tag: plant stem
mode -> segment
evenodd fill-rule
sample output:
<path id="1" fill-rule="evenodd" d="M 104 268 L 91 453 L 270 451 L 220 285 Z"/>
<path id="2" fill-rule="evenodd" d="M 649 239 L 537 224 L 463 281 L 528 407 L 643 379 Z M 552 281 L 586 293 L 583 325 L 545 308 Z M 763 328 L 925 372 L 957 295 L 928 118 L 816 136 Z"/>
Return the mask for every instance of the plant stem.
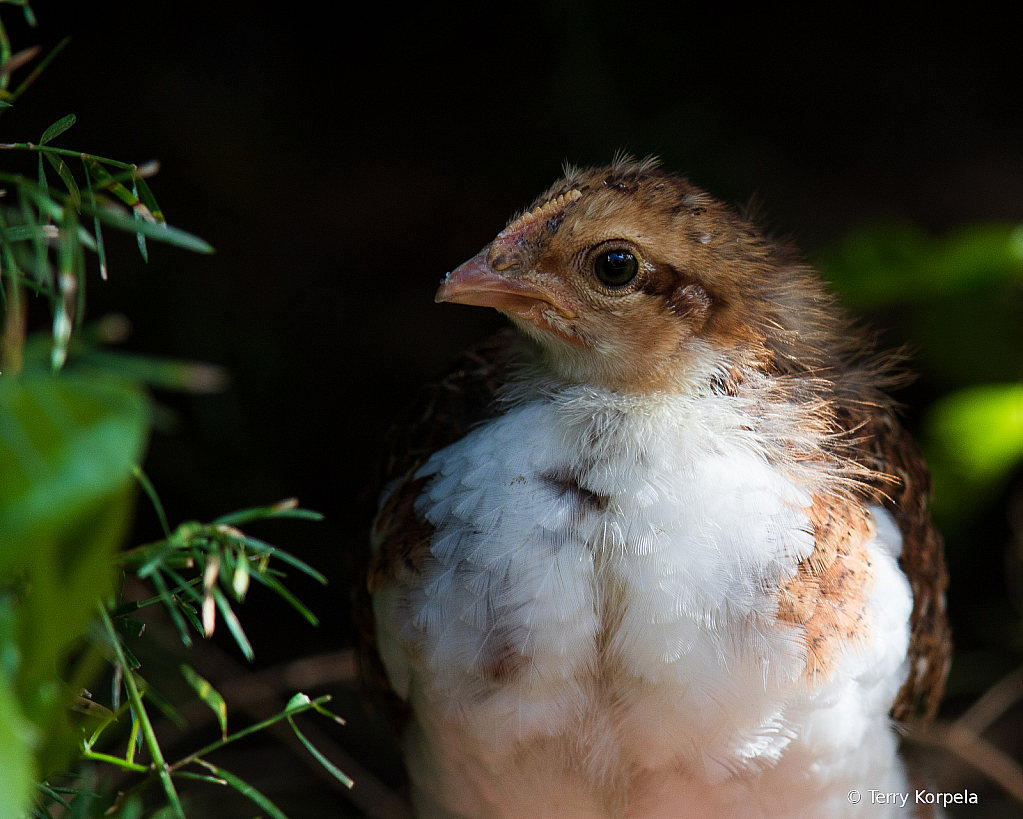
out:
<path id="1" fill-rule="evenodd" d="M 183 758 L 169 766 L 170 771 L 175 771 L 229 744 L 251 734 L 259 731 L 282 720 L 315 708 L 318 705 L 330 700 L 330 695 L 325 695 L 309 702 L 308 704 L 280 713 L 235 733 L 224 739 L 215 741 Z"/>
<path id="2" fill-rule="evenodd" d="M 22 297 L 21 286 L 13 273 L 10 278 L 10 285 L 6 290 L 6 305 L 4 327 L 0 353 L 0 372 L 9 375 L 15 375 L 21 371 L 23 363 L 23 353 L 26 331 L 26 305 Z"/>
<path id="3" fill-rule="evenodd" d="M 123 679 L 128 696 L 142 729 L 145 740 L 153 761 L 153 765 L 160 778 L 169 803 L 179 819 L 186 819 L 181 803 L 171 778 L 169 767 L 165 761 L 154 730 L 144 706 L 141 695 L 138 689 L 121 647 L 119 639 L 105 606 L 99 604 L 100 612 L 103 623 L 112 644 L 117 660 L 123 671 Z"/>
<path id="4" fill-rule="evenodd" d="M 146 773 L 150 771 L 150 767 L 136 763 L 127 762 L 126 760 L 119 757 L 103 753 L 90 751 L 82 753 L 81 757 L 86 760 L 109 763 L 123 769 L 142 773 Z"/>
<path id="5" fill-rule="evenodd" d="M 18 143 L 0 143 L 0 150 L 20 150 L 64 156 L 81 159 L 84 155 L 97 162 L 130 171 L 138 168 L 137 163 L 130 163 L 97 156 L 70 149 L 65 149 L 28 142 Z"/>

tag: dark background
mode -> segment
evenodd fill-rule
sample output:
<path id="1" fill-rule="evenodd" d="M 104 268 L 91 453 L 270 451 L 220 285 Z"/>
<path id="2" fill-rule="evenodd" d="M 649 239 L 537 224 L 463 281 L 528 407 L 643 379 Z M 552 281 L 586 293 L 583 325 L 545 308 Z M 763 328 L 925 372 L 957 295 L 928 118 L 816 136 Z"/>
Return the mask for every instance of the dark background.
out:
<path id="1" fill-rule="evenodd" d="M 174 523 L 297 496 L 326 522 L 264 526 L 257 533 L 308 560 L 331 578 L 326 590 L 295 576 L 292 586 L 322 618 L 318 630 L 258 590 L 242 610 L 260 667 L 350 645 L 347 556 L 361 547 L 365 513 L 359 505 L 390 419 L 458 349 L 502 323 L 494 312 L 432 303 L 437 279 L 487 243 L 511 215 L 558 177 L 562 163 L 603 164 L 618 150 L 662 156 L 664 165 L 740 206 L 755 197 L 768 228 L 794 238 L 812 258 L 864 222 L 907 219 L 937 236 L 964 224 L 1023 220 L 1023 114 L 1018 29 L 997 21 L 871 18 L 852 12 L 823 19 L 781 19 L 769 10 L 705 12 L 670 4 L 593 2 L 496 4 L 457 14 L 433 7 L 408 11 L 389 4 L 354 14 L 323 3 L 38 2 L 38 30 L 14 26 L 17 10 L 4 8 L 16 47 L 72 42 L 3 121 L 1 141 L 32 140 L 63 114 L 76 113 L 79 122 L 54 144 L 133 162 L 159 158 L 163 169 L 150 183 L 170 223 L 206 238 L 218 251 L 208 258 L 151 243 L 149 265 L 141 263 L 132 238 L 107 234 L 111 278 L 90 281 L 89 318 L 122 311 L 135 327 L 124 349 L 222 364 L 231 372 L 231 388 L 215 396 L 157 395 L 167 412 L 146 464 Z M 949 538 L 959 647 L 983 654 L 987 622 L 1017 616 L 1007 559 L 1009 487 Z M 911 427 L 944 388 L 939 362 L 926 362 L 918 384 L 900 394 Z M 868 315 L 890 345 L 912 340 L 912 304 Z M 988 649 L 983 669 L 950 700 L 953 711 L 1019 658 Z M 140 502 L 135 542 L 157 537 L 153 514 Z"/>

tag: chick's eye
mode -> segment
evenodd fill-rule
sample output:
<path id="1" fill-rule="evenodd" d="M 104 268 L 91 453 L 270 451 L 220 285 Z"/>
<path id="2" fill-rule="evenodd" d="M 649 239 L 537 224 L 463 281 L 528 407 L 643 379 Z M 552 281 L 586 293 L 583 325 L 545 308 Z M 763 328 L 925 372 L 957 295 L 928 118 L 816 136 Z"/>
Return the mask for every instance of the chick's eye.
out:
<path id="1" fill-rule="evenodd" d="M 619 287 L 627 284 L 633 280 L 637 274 L 639 266 L 638 261 L 634 254 L 625 249 L 613 249 L 598 255 L 594 261 L 594 271 L 597 277 L 603 284 L 613 287 Z"/>

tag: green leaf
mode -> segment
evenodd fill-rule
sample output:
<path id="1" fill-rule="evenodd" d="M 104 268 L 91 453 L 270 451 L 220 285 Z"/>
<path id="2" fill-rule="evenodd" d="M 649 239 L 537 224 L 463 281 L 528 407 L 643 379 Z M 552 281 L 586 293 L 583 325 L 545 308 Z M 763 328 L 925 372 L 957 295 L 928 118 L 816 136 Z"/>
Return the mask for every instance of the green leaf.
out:
<path id="1" fill-rule="evenodd" d="M 74 114 L 69 114 L 56 121 L 45 130 L 39 141 L 39 145 L 44 145 L 67 130 L 75 124 L 76 118 Z"/>
<path id="2" fill-rule="evenodd" d="M 296 735 L 307 749 L 320 763 L 329 773 L 348 788 L 354 787 L 354 781 L 346 775 L 325 757 L 300 731 L 289 714 L 288 721 Z M 295 701 L 294 696 L 289 703 L 289 711 L 291 706 Z"/>
<path id="3" fill-rule="evenodd" d="M 43 782 L 38 784 L 38 788 L 39 792 L 49 799 L 62 805 L 66 808 L 70 808 L 70 803 L 61 796 L 61 793 L 73 793 L 72 790 L 65 788 L 56 788 L 50 787 L 47 783 Z M 49 810 L 46 810 L 45 816 L 50 816 Z"/>
<path id="4" fill-rule="evenodd" d="M 51 368 L 58 371 L 65 363 L 73 326 L 73 316 L 76 305 L 79 280 L 77 273 L 78 246 L 75 240 L 77 221 L 73 210 L 66 208 L 58 236 L 59 260 L 57 281 L 59 292 L 54 308 L 53 329 L 53 343 L 51 355 Z"/>
<path id="5" fill-rule="evenodd" d="M 145 632 L 145 622 L 125 617 L 120 617 L 114 618 L 114 614 L 111 614 L 118 631 L 123 634 L 134 637 L 139 637 Z"/>
<path id="6" fill-rule="evenodd" d="M 118 229 L 136 234 L 143 257 L 147 259 L 146 238 L 175 245 L 194 252 L 213 253 L 213 248 L 207 242 L 185 231 L 167 225 L 149 186 L 139 174 L 138 168 L 128 170 L 128 177 L 132 180 L 133 190 L 129 190 L 114 177 L 93 157 L 82 157 L 91 183 L 94 179 L 99 190 L 107 190 L 132 209 L 131 215 L 111 207 L 96 207 L 90 202 L 82 211 Z"/>
<path id="7" fill-rule="evenodd" d="M 91 509 L 96 502 L 123 490 L 131 479 L 133 464 L 140 457 L 148 429 L 148 400 L 130 383 L 107 378 L 26 374 L 20 378 L 0 378 L 0 475 L 0 530 L 5 534 L 0 546 L 0 570 L 26 555 L 12 545 L 15 541 L 41 542 Z"/>
<path id="8" fill-rule="evenodd" d="M 146 206 L 153 217 L 159 223 L 165 223 L 166 220 L 160 207 L 148 184 L 144 178 L 140 177 L 136 179 L 138 195 L 142 203 Z"/>
<path id="9" fill-rule="evenodd" d="M 145 221 L 155 222 L 155 219 L 138 197 L 137 182 L 133 182 L 132 194 L 137 199 L 137 204 L 134 208 L 134 217 L 137 223 L 141 224 Z M 141 231 L 137 231 L 136 236 L 139 249 L 144 261 L 148 263 L 148 251 L 145 236 Z"/>
<path id="10" fill-rule="evenodd" d="M 931 473 L 934 492 L 934 511 L 945 526 L 953 526 L 965 520 L 989 499 L 1023 459 L 1023 384 L 977 386 L 959 391 L 937 402 L 925 419 L 924 446 Z"/>
<path id="11" fill-rule="evenodd" d="M 269 518 L 284 517 L 299 518 L 313 520 L 322 520 L 323 516 L 319 513 L 297 508 L 298 500 L 294 497 L 271 505 L 241 510 L 218 517 L 212 523 L 238 526 L 256 520 Z"/>
<path id="12" fill-rule="evenodd" d="M 24 223 L 30 227 L 41 227 L 40 212 L 32 206 L 33 199 L 39 208 L 43 207 L 43 202 L 49 202 L 42 166 L 42 160 L 40 156 L 39 164 L 40 184 L 38 189 L 32 187 L 30 183 L 24 182 L 18 186 L 18 193 L 21 205 L 21 213 Z M 32 274 L 38 284 L 52 286 L 52 275 L 49 268 L 47 241 L 42 235 L 36 235 L 33 239 L 33 249 L 32 258 L 34 262 Z M 57 216 L 61 215 L 58 208 Z"/>
<path id="13" fill-rule="evenodd" d="M 345 725 L 346 723 L 344 719 L 328 710 L 324 704 L 330 700 L 329 695 L 319 697 L 315 701 L 302 692 L 297 692 L 287 703 L 285 709 L 285 714 L 291 715 L 304 712 L 310 708 L 340 725 Z"/>
<path id="14" fill-rule="evenodd" d="M 964 389 L 942 399 L 934 405 L 926 422 L 928 438 L 943 449 L 945 457 L 951 459 L 966 478 L 972 481 L 987 482 L 1000 479 L 1023 460 L 1023 384 L 986 385 Z"/>
<path id="15" fill-rule="evenodd" d="M 81 200 L 81 193 L 77 183 L 63 159 L 46 152 L 46 158 L 64 183 L 69 193 L 69 198 L 66 204 L 76 212 L 80 210 Z"/>
<path id="16" fill-rule="evenodd" d="M 122 182 L 133 178 L 138 171 L 134 166 L 130 166 L 127 170 L 115 176 L 111 175 L 103 166 L 98 158 L 87 154 L 83 159 L 87 172 L 95 179 L 100 190 L 104 190 L 111 193 L 127 206 L 133 209 L 137 208 L 141 201 L 137 195 L 124 186 Z"/>
<path id="17" fill-rule="evenodd" d="M 72 703 L 71 708 L 76 711 L 98 719 L 102 721 L 107 721 L 115 719 L 114 713 L 104 706 L 87 697 L 81 696 L 76 696 Z"/>
<path id="18" fill-rule="evenodd" d="M 203 239 L 178 228 L 162 223 L 152 223 L 112 208 L 100 207 L 93 213 L 90 209 L 89 214 L 94 215 L 101 221 L 125 232 L 136 233 L 149 238 L 183 248 L 190 251 L 209 254 L 214 252 L 213 247 Z M 83 204 L 83 210 L 88 210 Z"/>
<path id="19" fill-rule="evenodd" d="M 199 675 L 196 671 L 186 664 L 181 664 L 180 669 L 183 676 L 204 703 L 211 708 L 217 717 L 221 730 L 222 738 L 227 739 L 227 708 L 224 699 L 209 682 Z"/>
<path id="20" fill-rule="evenodd" d="M 148 400 L 135 386 L 111 379 L 91 379 L 26 371 L 20 378 L 0 377 L 0 533 L 0 586 L 17 596 L 16 621 L 0 644 L 0 657 L 16 651 L 19 665 L 12 684 L 22 713 L 43 732 L 44 744 L 35 750 L 42 776 L 65 762 L 75 743 L 65 712 L 73 694 L 57 675 L 95 614 L 97 598 L 104 598 L 113 585 L 113 555 L 121 543 L 129 521 L 132 497 L 131 467 L 141 455 L 148 429 Z M 0 742 L 0 770 L 6 770 L 4 745 Z"/>
<path id="21" fill-rule="evenodd" d="M 243 600 L 247 593 L 249 586 L 249 581 L 250 575 L 248 559 L 243 555 L 236 561 L 231 581 L 231 587 L 236 600 Z"/>
<path id="22" fill-rule="evenodd" d="M 214 586 L 210 591 L 221 614 L 231 633 L 246 659 L 250 661 L 254 659 L 254 652 L 241 624 L 226 597 L 218 586 Z"/>
<path id="23" fill-rule="evenodd" d="M 817 260 L 826 276 L 842 294 L 844 301 L 852 306 L 867 306 L 912 301 L 963 292 L 1018 278 L 1023 274 L 1023 225 L 980 225 L 964 227 L 944 237 L 932 237 L 916 225 L 905 223 L 890 223 L 862 228 L 851 233 L 834 249 Z"/>
<path id="24" fill-rule="evenodd" d="M 115 620 L 119 618 L 124 618 L 129 614 L 137 612 L 143 605 L 138 601 L 124 601 L 113 608 L 109 610 L 110 617 Z"/>
<path id="25" fill-rule="evenodd" d="M 224 780 L 237 791 L 254 802 L 273 819 L 289 819 L 286 815 L 272 802 L 260 792 L 240 778 L 222 768 L 204 760 L 196 760 L 217 776 Z"/>
<path id="26" fill-rule="evenodd" d="M 167 568 L 169 561 L 174 560 L 180 544 L 173 534 L 170 538 L 133 549 L 121 556 L 121 563 L 126 567 L 131 567 L 139 577 L 144 579 L 161 570 Z"/>
<path id="27" fill-rule="evenodd" d="M 243 541 L 246 547 L 251 551 L 261 555 L 267 555 L 278 559 L 298 569 L 310 577 L 325 585 L 328 583 L 327 578 L 315 569 L 300 559 L 283 550 L 281 550 L 253 537 L 246 536 Z"/>
<path id="28" fill-rule="evenodd" d="M 97 253 L 100 270 L 101 278 L 106 281 L 108 274 L 105 249 L 100 223 L 97 217 L 93 215 L 93 225 L 95 233 L 95 248 Z M 92 183 L 89 164 L 83 160 L 83 164 L 86 181 L 86 186 L 88 194 L 88 205 L 95 211 L 97 205 Z"/>
<path id="29" fill-rule="evenodd" d="M 32 224 L 30 225 L 19 225 L 6 227 L 0 232 L 5 242 L 10 242 L 40 239 L 46 241 L 52 233 L 52 227 L 39 224 Z"/>
<path id="30" fill-rule="evenodd" d="M 192 643 L 190 634 L 182 612 L 191 610 L 184 604 L 178 604 L 171 595 L 161 572 L 154 572 L 151 576 L 161 601 L 170 614 L 179 634 L 180 639 L 185 646 L 190 647 Z M 201 626 L 194 618 L 190 618 L 197 631 L 201 633 Z"/>
<path id="31" fill-rule="evenodd" d="M 24 715 L 15 690 L 14 681 L 0 672 L 0 771 L 0 816 L 20 817 L 30 803 L 36 777 L 34 754 L 39 745 L 40 733 L 36 726 Z"/>

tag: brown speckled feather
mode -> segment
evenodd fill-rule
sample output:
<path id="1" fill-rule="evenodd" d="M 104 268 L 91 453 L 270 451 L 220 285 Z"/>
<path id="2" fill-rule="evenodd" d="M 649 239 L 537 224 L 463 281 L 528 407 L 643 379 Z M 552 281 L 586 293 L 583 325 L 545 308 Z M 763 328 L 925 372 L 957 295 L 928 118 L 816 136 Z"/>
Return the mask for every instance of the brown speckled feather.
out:
<path id="1" fill-rule="evenodd" d="M 412 505 L 424 481 L 413 476 L 433 453 L 460 439 L 476 425 L 494 415 L 494 393 L 504 381 L 518 334 L 510 329 L 498 333 L 461 354 L 442 377 L 427 385 L 401 419 L 392 426 L 374 489 L 374 499 L 391 489 L 376 515 L 371 532 L 373 551 L 362 556 L 365 584 L 355 590 L 355 618 L 359 636 L 360 670 L 364 689 L 385 699 L 393 721 L 400 726 L 408 716 L 408 707 L 392 691 L 377 650 L 377 643 L 370 595 L 388 582 L 407 582 L 410 575 L 418 573 L 429 548 L 433 527 L 415 515 Z"/>
<path id="2" fill-rule="evenodd" d="M 877 532 L 870 515 L 855 501 L 838 497 L 816 497 L 807 512 L 816 538 L 814 551 L 799 564 L 796 576 L 784 583 L 780 590 L 778 619 L 801 629 L 806 646 L 806 663 L 802 677 L 804 684 L 812 688 L 830 679 L 839 662 L 842 651 L 848 647 L 853 650 L 870 639 L 868 608 L 868 597 L 875 578 L 867 545 Z"/>
<path id="3" fill-rule="evenodd" d="M 902 553 L 899 562 L 913 590 L 913 608 L 911 616 L 910 674 L 892 707 L 892 717 L 902 722 L 915 718 L 930 719 L 937 712 L 951 660 L 951 633 L 945 610 L 945 593 L 948 583 L 941 536 L 932 523 L 927 507 L 931 496 L 930 476 L 919 448 L 888 407 L 846 406 L 839 413 L 848 429 L 852 429 L 859 440 L 854 455 L 863 465 L 890 480 L 876 479 L 871 487 L 874 501 L 882 503 L 894 516 L 903 537 Z"/>

